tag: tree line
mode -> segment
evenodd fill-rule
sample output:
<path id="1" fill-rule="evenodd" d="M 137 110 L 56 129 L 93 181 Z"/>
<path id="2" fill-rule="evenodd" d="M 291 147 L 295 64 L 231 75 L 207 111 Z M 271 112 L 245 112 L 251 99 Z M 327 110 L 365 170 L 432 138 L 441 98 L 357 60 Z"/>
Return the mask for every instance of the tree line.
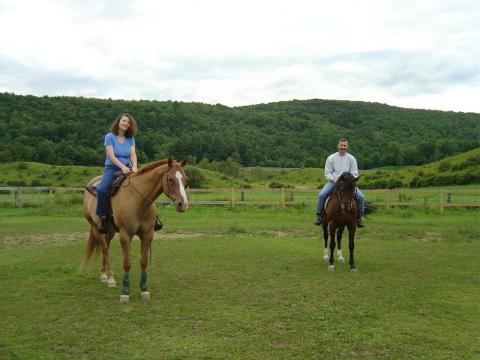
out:
<path id="1" fill-rule="evenodd" d="M 51 164 L 102 166 L 104 158 L 103 139 L 113 120 L 122 112 L 129 112 L 137 119 L 139 126 L 136 144 L 140 162 L 144 163 L 168 156 L 189 157 L 192 163 L 200 163 L 206 167 L 215 167 L 221 162 L 246 166 L 303 167 L 323 167 L 326 157 L 336 150 L 337 139 L 344 136 L 350 140 L 350 152 L 356 156 L 362 169 L 392 165 L 420 165 L 475 148 L 480 146 L 480 114 L 407 109 L 374 103 L 312 99 L 303 101 L 298 100 L 238 107 L 169 101 L 133 101 L 76 97 L 39 97 L 0 93 L 0 162 L 33 161 Z"/>

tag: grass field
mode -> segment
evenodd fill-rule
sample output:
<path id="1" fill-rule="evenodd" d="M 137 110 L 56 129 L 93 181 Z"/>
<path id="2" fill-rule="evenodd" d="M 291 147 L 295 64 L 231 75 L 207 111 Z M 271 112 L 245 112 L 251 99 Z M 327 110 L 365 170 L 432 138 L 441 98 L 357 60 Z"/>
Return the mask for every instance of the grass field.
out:
<path id="1" fill-rule="evenodd" d="M 480 279 L 478 275 L 480 248 L 479 210 L 447 210 L 442 214 L 429 210 L 413 209 L 380 211 L 367 220 L 367 228 L 358 231 L 355 251 L 358 273 L 348 273 L 348 265 L 336 264 L 336 272 L 329 272 L 322 261 L 323 243 L 319 229 L 313 226 L 313 207 L 194 207 L 180 215 L 169 206 L 160 212 L 166 226 L 156 237 L 153 246 L 153 262 L 149 268 L 149 285 L 153 300 L 147 302 L 141 301 L 138 288 L 139 274 L 139 240 L 132 243 L 133 268 L 131 272 L 132 291 L 130 304 L 118 304 L 120 289 L 108 289 L 98 281 L 100 258 L 80 274 L 78 266 L 85 244 L 87 227 L 79 205 L 60 206 L 51 204 L 43 207 L 0 208 L 0 319 L 0 359 L 160 359 L 246 359 L 338 359 L 471 359 L 480 357 Z M 112 247 L 113 266 L 119 283 L 121 273 L 121 253 L 118 240 L 114 239 Z M 349 253 L 344 240 L 344 255 Z"/>

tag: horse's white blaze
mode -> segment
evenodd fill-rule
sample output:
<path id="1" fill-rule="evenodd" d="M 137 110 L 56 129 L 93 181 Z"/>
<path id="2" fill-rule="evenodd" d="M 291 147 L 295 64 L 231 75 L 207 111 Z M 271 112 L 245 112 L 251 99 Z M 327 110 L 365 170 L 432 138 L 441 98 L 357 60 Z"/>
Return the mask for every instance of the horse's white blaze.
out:
<path id="1" fill-rule="evenodd" d="M 182 180 L 182 174 L 179 172 L 181 171 L 176 171 L 176 173 L 175 175 L 179 182 L 180 192 L 183 199 L 183 201 L 185 205 L 188 205 L 188 202 L 186 193 Z"/>

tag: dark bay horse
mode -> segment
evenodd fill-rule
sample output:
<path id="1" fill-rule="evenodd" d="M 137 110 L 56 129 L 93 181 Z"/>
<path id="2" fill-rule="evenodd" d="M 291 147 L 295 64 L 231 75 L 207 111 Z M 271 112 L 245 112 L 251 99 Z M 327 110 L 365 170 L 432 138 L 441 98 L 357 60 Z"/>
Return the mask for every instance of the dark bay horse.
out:
<path id="1" fill-rule="evenodd" d="M 131 263 L 129 254 L 132 237 L 137 234 L 141 241 L 141 278 L 140 285 L 142 299 L 150 299 L 150 294 L 147 288 L 147 274 L 148 256 L 153 238 L 156 215 L 154 200 L 163 193 L 173 201 L 177 211 L 182 212 L 186 211 L 188 207 L 188 202 L 185 190 L 187 178 L 183 169 L 186 163 L 186 158 L 179 163 L 170 158 L 148 164 L 134 174 L 130 174 L 123 182 L 117 194 L 111 198 L 112 211 L 115 224 L 110 223 L 108 233 L 104 235 L 96 231 L 99 218 L 95 213 L 97 198 L 85 189 L 83 201 L 84 214 L 90 225 L 90 233 L 83 260 L 83 266 L 87 263 L 93 254 L 101 251 L 103 255 L 103 265 L 101 271 L 101 281 L 107 283 L 110 288 L 116 286 L 109 258 L 110 241 L 118 231 L 124 259 L 123 263 L 124 273 L 120 303 L 128 302 L 130 289 L 129 282 L 129 274 Z M 88 183 L 94 183 L 100 177 L 96 177 Z"/>
<path id="2" fill-rule="evenodd" d="M 349 232 L 349 247 L 350 257 L 349 262 L 351 271 L 356 273 L 356 267 L 354 261 L 354 238 L 357 226 L 357 207 L 355 191 L 356 187 L 356 182 L 360 177 L 355 178 L 351 173 L 343 173 L 338 179 L 325 208 L 326 216 L 326 224 L 322 224 L 325 244 L 324 253 L 324 260 L 329 260 L 329 270 L 334 271 L 334 265 L 335 236 L 336 236 L 338 247 L 337 255 L 340 262 L 345 262 L 341 250 L 341 241 L 343 232 L 346 226 Z M 329 256 L 327 247 L 329 233 L 330 235 L 330 253 Z"/>

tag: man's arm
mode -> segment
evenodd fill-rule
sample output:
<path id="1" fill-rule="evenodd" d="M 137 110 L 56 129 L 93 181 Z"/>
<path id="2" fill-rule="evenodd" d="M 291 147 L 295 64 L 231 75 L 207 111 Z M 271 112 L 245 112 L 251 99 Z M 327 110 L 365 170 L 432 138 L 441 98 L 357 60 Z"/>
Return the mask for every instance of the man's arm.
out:
<path id="1" fill-rule="evenodd" d="M 328 181 L 336 182 L 337 179 L 336 178 L 333 174 L 334 169 L 333 168 L 333 159 L 330 157 L 328 157 L 325 164 L 325 176 Z"/>
<path id="2" fill-rule="evenodd" d="M 356 159 L 352 155 L 351 159 L 352 159 L 350 168 L 350 172 L 356 179 L 359 175 L 359 173 Z"/>

